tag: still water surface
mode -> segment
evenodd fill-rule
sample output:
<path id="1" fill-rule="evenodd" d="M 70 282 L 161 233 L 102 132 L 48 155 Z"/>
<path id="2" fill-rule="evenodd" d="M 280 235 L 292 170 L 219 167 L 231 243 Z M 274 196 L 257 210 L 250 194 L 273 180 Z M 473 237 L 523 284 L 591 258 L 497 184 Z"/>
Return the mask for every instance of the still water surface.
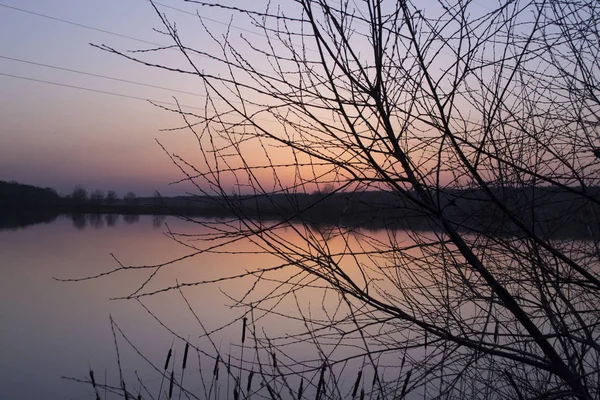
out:
<path id="1" fill-rule="evenodd" d="M 160 222 L 148 215 L 137 219 L 99 220 L 96 216 L 88 220 L 60 218 L 51 223 L 31 226 L 16 230 L 0 230 L 0 399 L 68 399 L 95 398 L 90 386 L 61 378 L 66 377 L 86 379 L 90 367 L 94 369 L 97 381 L 118 382 L 117 358 L 109 317 L 113 319 L 143 354 L 158 365 L 163 365 L 167 351 L 173 344 L 177 357 L 181 358 L 183 346 L 134 300 L 109 300 L 128 295 L 140 286 L 149 273 L 130 271 L 82 282 L 61 282 L 52 278 L 77 278 L 98 274 L 119 267 L 112 255 L 125 265 L 145 265 L 163 262 L 189 254 L 193 251 L 165 236 L 165 221 L 171 230 L 198 233 L 199 228 L 172 217 Z M 172 330 L 193 342 L 202 333 L 202 329 L 212 330 L 244 315 L 244 310 L 231 307 L 232 301 L 226 296 L 248 290 L 253 282 L 242 280 L 186 289 L 185 294 L 205 328 L 199 327 L 180 294 L 172 292 L 144 298 L 143 303 Z M 162 269 L 146 289 L 151 290 L 179 283 L 213 279 L 226 275 L 233 275 L 275 262 L 262 256 L 215 254 L 205 253 Z M 141 377 L 150 376 L 151 368 L 119 337 L 122 364 L 129 382 L 135 382 L 135 370 Z M 214 335 L 216 347 L 227 354 L 240 340 L 240 326 L 231 326 Z M 267 317 L 261 320 L 262 329 L 272 336 L 286 333 L 289 326 L 280 326 L 278 320 Z M 305 307 L 322 308 L 322 298 L 306 298 Z M 156 374 L 144 381 L 149 385 L 158 385 Z M 238 244 L 237 250 L 251 250 L 251 243 Z M 279 307 L 296 308 L 295 304 L 284 304 Z M 207 343 L 194 343 L 200 346 L 211 346 Z"/>
<path id="2" fill-rule="evenodd" d="M 91 398 L 89 386 L 63 380 L 62 376 L 85 378 L 90 365 L 102 379 L 106 368 L 110 380 L 116 369 L 116 357 L 109 320 L 110 315 L 148 357 L 162 360 L 174 339 L 136 302 L 109 299 L 129 294 L 144 280 L 139 273 L 126 273 L 95 280 L 72 283 L 59 282 L 52 278 L 74 278 L 97 274 L 118 267 L 111 252 L 124 264 L 150 264 L 189 254 L 189 250 L 163 235 L 164 228 L 153 227 L 153 218 L 142 216 L 137 222 L 120 220 L 113 226 L 88 223 L 84 230 L 81 221 L 61 218 L 49 224 L 36 225 L 13 231 L 0 231 L 0 291 L 2 300 L 0 306 L 0 399 L 52 399 Z M 225 257 L 207 254 L 161 272 L 154 285 L 173 285 L 176 280 L 206 279 L 237 268 Z M 188 337 L 198 331 L 198 327 L 185 312 L 183 301 L 178 296 L 159 296 L 144 302 L 173 329 Z M 217 286 L 203 288 L 200 296 L 192 300 L 202 305 L 195 310 L 210 329 L 235 316 L 224 305 L 226 300 Z M 168 219 L 168 224 L 177 230 L 182 221 Z M 221 339 L 229 343 L 226 332 Z"/>

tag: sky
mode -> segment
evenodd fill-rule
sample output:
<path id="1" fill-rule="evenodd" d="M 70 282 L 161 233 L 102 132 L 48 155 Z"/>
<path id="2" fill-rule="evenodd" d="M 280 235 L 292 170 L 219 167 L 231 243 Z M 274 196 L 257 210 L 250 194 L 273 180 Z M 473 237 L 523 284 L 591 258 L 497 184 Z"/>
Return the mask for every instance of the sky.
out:
<path id="1" fill-rule="evenodd" d="M 197 80 L 146 67 L 94 47 L 89 44 L 106 45 L 124 51 L 171 44 L 168 38 L 153 29 L 162 27 L 159 18 L 147 0 L 0 0 L 0 180 L 13 181 L 53 188 L 64 194 L 70 193 L 77 184 L 90 189 L 115 190 L 121 195 L 129 190 L 141 195 L 152 195 L 156 190 L 165 195 L 179 194 L 189 189 L 185 186 L 168 184 L 181 178 L 181 172 L 174 166 L 157 141 L 170 152 L 183 155 L 193 162 L 198 155 L 193 138 L 188 131 L 163 131 L 181 125 L 180 117 L 156 107 L 143 99 L 172 103 L 174 95 L 181 104 L 191 107 L 202 107 L 204 98 L 200 96 L 202 89 Z M 195 6 L 176 0 L 160 0 L 157 5 L 170 19 L 176 20 L 179 28 L 194 45 L 208 43 L 206 33 L 199 25 Z M 228 12 L 214 8 L 200 10 L 212 34 L 223 33 L 231 17 Z M 252 28 L 237 16 L 234 29 Z M 208 66 L 209 60 L 203 60 L 203 68 Z M 139 84 L 161 86 L 154 88 Z"/>
<path id="2" fill-rule="evenodd" d="M 185 111 L 203 113 L 205 88 L 199 78 L 145 66 L 99 48 L 104 45 L 155 63 L 189 69 L 189 64 L 177 50 L 166 50 L 159 52 L 131 53 L 127 51 L 172 45 L 172 40 L 159 30 L 163 28 L 160 18 L 148 0 L 0 0 L 0 179 L 53 188 L 66 195 L 80 184 L 89 190 L 115 190 L 120 195 L 132 191 L 141 196 L 151 196 L 157 191 L 166 196 L 194 192 L 194 187 L 173 183 L 185 177 L 169 156 L 175 154 L 191 165 L 202 165 L 203 159 L 196 138 L 189 129 L 172 130 L 183 125 L 181 116 L 153 105 L 148 100 L 168 106 L 177 100 Z M 268 48 L 264 33 L 255 28 L 248 17 L 219 7 L 201 7 L 183 0 L 158 0 L 153 3 L 171 21 L 175 21 L 185 45 L 210 54 L 219 54 L 220 50 L 210 36 L 221 37 L 229 31 L 233 48 L 249 48 L 241 36 Z M 291 163 L 294 159 L 290 149 L 275 150 L 271 155 L 279 159 L 260 159 L 261 147 L 245 149 L 256 164 Z M 217 75 L 224 73 L 222 65 L 205 56 L 198 56 L 193 62 L 204 71 Z M 247 61 L 257 68 L 269 68 L 267 59 L 256 54 Z M 290 167 L 283 172 L 284 187 L 293 183 L 296 172 Z M 269 0 L 255 0 L 242 5 L 263 11 Z M 275 182 L 268 168 L 258 168 L 259 179 Z M 219 4 L 240 6 L 239 0 L 220 0 Z M 318 54 L 315 49 L 305 48 L 309 57 Z M 281 0 L 283 12 L 288 12 L 287 0 Z M 277 9 L 279 2 L 272 2 L 271 10 Z M 475 11 L 486 10 L 476 4 Z M 230 177 L 230 185 L 235 188 L 235 181 Z M 273 122 L 274 130 L 282 127 Z"/>

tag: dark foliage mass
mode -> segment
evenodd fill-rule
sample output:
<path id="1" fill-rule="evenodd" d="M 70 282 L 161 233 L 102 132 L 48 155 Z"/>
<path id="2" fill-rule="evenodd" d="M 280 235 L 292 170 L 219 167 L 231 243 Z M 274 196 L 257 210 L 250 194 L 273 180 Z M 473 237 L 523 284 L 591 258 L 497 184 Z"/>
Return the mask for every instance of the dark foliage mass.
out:
<path id="1" fill-rule="evenodd" d="M 0 181 L 0 208 L 34 207 L 33 206 L 58 204 L 61 200 L 61 198 L 55 190 L 50 188 L 42 188 L 30 185 L 22 184 L 14 181 L 10 182 Z"/>
<path id="2" fill-rule="evenodd" d="M 315 226 L 347 226 L 371 228 L 405 228 L 425 230 L 440 229 L 428 219 L 422 209 L 388 191 L 336 192 L 317 192 L 301 194 L 270 193 L 259 195 L 241 195 L 234 198 L 215 196 L 137 197 L 133 192 L 128 192 L 122 200 L 117 198 L 112 190 L 106 198 L 101 190 L 95 190 L 90 197 L 82 186 L 77 186 L 71 195 L 60 197 L 54 189 L 16 183 L 17 182 L 0 182 L 0 227 L 8 228 L 52 221 L 60 214 L 80 215 L 87 214 L 168 215 L 218 217 L 235 216 L 237 211 L 245 218 L 260 218 L 278 220 L 304 221 Z M 535 197 L 532 189 L 512 188 L 499 188 L 494 190 L 496 196 L 503 198 L 507 206 L 516 212 L 536 207 L 536 212 L 522 215 L 523 220 L 535 225 L 556 237 L 595 237 L 587 221 L 589 215 L 599 211 L 597 205 L 584 201 L 569 190 L 548 187 L 535 189 Z M 456 189 L 443 191 L 435 195 L 443 208 L 447 209 L 447 216 L 468 231 L 488 230 L 503 235 L 515 233 L 518 229 L 495 204 L 486 200 L 486 194 L 480 190 L 462 190 Z M 600 198 L 600 188 L 588 188 L 589 195 Z"/>

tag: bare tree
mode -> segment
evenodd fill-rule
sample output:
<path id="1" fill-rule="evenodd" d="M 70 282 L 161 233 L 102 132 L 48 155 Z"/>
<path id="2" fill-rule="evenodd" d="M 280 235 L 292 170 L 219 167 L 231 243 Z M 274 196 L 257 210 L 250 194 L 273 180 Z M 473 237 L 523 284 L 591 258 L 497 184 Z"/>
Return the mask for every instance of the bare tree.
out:
<path id="1" fill-rule="evenodd" d="M 87 191 L 83 186 L 79 185 L 74 188 L 74 189 L 71 195 L 71 199 L 72 199 L 74 203 L 79 204 L 87 202 L 89 200 L 89 196 Z"/>
<path id="2" fill-rule="evenodd" d="M 99 189 L 95 189 L 90 195 L 89 199 L 91 203 L 96 204 L 101 204 L 103 203 L 105 199 L 105 195 L 103 191 Z"/>
<path id="3" fill-rule="evenodd" d="M 319 398 L 328 387 L 323 377 L 327 368 L 360 357 L 375 371 L 371 390 L 385 397 L 403 397 L 411 392 L 430 398 L 600 398 L 600 327 L 599 190 L 600 56 L 599 3 L 588 1 L 432 2 L 299 0 L 279 8 L 272 5 L 260 12 L 189 0 L 198 7 L 219 7 L 235 11 L 261 29 L 262 37 L 215 36 L 208 28 L 205 33 L 222 51 L 209 54 L 179 35 L 174 23 L 155 8 L 166 33 L 188 65 L 155 63 L 143 53 L 125 53 L 104 45 L 103 49 L 149 66 L 197 77 L 207 96 L 202 114 L 174 108 L 198 140 L 200 160 L 171 159 L 200 193 L 218 197 L 236 217 L 218 226 L 196 220 L 213 234 L 196 237 L 196 252 L 210 251 L 217 245 L 235 253 L 237 241 L 252 241 L 258 250 L 280 260 L 247 275 L 278 283 L 267 296 L 252 297 L 252 290 L 236 300 L 254 313 L 269 313 L 280 298 L 301 298 L 303 291 L 320 290 L 337 299 L 335 311 L 318 318 L 298 311 L 306 329 L 271 342 L 255 333 L 254 339 L 268 348 L 309 340 L 323 351 L 312 367 L 321 377 L 315 389 Z M 327 230 L 317 228 L 307 217 L 325 198 L 340 206 L 327 206 L 335 220 Z M 361 228 L 351 210 L 359 209 L 389 231 L 383 238 Z M 357 353 L 336 358 L 335 351 L 347 339 Z M 219 72 L 203 69 L 197 56 L 204 56 L 219 64 Z M 280 215 L 278 222 L 265 220 L 258 211 L 268 209 Z M 152 295 L 142 288 L 131 297 Z M 324 194 L 315 198 L 301 196 L 314 191 Z"/>
<path id="4" fill-rule="evenodd" d="M 125 204 L 130 205 L 135 205 L 139 202 L 138 201 L 136 194 L 133 192 L 128 192 L 124 195 L 123 199 Z"/>
<path id="5" fill-rule="evenodd" d="M 106 200 L 107 204 L 112 205 L 116 203 L 118 199 L 118 197 L 116 191 L 112 190 L 109 190 L 106 195 Z"/>

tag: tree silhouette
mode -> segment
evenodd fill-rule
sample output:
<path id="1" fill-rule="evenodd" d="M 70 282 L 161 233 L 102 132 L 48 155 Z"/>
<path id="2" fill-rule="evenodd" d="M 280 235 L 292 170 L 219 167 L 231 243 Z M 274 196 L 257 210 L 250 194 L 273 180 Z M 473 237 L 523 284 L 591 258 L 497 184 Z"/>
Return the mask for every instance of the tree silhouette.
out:
<path id="1" fill-rule="evenodd" d="M 401 1 L 330 2 L 323 0 L 300 0 L 281 8 L 271 7 L 262 12 L 201 1 L 189 1 L 199 6 L 226 8 L 252 21 L 265 37 L 234 40 L 229 31 L 221 38 L 206 28 L 206 34 L 222 52 L 207 54 L 202 47 L 192 48 L 167 17 L 155 8 L 165 31 L 188 63 L 186 67 L 157 63 L 103 45 L 103 49 L 149 66 L 197 77 L 207 97 L 202 113 L 173 108 L 198 141 L 200 157 L 197 163 L 171 158 L 201 194 L 217 195 L 236 217 L 222 226 L 202 221 L 204 232 L 194 243 L 199 252 L 211 250 L 219 239 L 224 251 L 237 252 L 237 242 L 251 240 L 259 251 L 278 259 L 279 263 L 246 273 L 260 281 L 274 280 L 279 285 L 265 297 L 252 297 L 253 289 L 237 297 L 238 306 L 273 313 L 272 302 L 320 290 L 338 300 L 322 319 L 308 315 L 280 315 L 281 319 L 302 320 L 306 329 L 268 340 L 252 330 L 257 349 L 306 341 L 340 344 L 309 367 L 318 375 L 317 396 L 339 397 L 324 376 L 333 373 L 328 367 L 359 357 L 375 371 L 371 390 L 387 398 L 416 394 L 433 398 L 600 398 L 600 310 L 600 282 L 598 161 L 600 108 L 600 4 L 592 1 L 512 1 L 482 5 L 472 2 L 439 2 L 425 9 L 419 2 Z M 382 238 L 357 226 L 338 224 L 323 230 L 302 217 L 319 203 L 341 193 L 348 202 L 373 190 L 383 191 L 393 199 L 384 205 L 418 217 L 424 230 L 395 231 Z M 283 217 L 277 222 L 245 213 L 234 193 L 269 206 Z M 334 350 L 349 340 L 358 354 L 337 357 Z M 396 359 L 393 376 L 380 370 L 378 360 Z M 585 232 L 585 240 L 574 240 L 556 233 L 565 229 Z M 219 65 L 218 71 L 200 65 L 196 55 L 205 55 Z M 283 195 L 316 192 L 320 194 L 303 201 Z M 382 204 L 366 201 L 364 206 L 377 211 Z M 382 215 L 382 225 L 397 223 Z M 308 368 L 289 362 L 288 369 Z M 152 294 L 141 289 L 134 297 Z M 344 245 L 332 246 L 333 237 Z M 327 194 L 317 187 L 328 186 Z"/>
<path id="2" fill-rule="evenodd" d="M 110 190 L 107 192 L 106 199 L 107 204 L 112 205 L 116 204 L 116 203 L 118 199 L 116 192 L 114 190 Z"/>
<path id="3" fill-rule="evenodd" d="M 101 204 L 104 202 L 105 196 L 104 192 L 100 189 L 96 189 L 90 194 L 90 198 L 89 199 L 91 203 L 96 204 Z"/>
<path id="4" fill-rule="evenodd" d="M 123 199 L 125 204 L 130 205 L 134 205 L 138 204 L 138 200 L 136 194 L 133 192 L 128 192 L 124 195 Z"/>
<path id="5" fill-rule="evenodd" d="M 76 204 L 81 204 L 85 203 L 89 200 L 89 196 L 87 191 L 83 186 L 79 185 L 74 188 L 74 189 L 71 195 L 71 197 L 72 201 Z"/>

